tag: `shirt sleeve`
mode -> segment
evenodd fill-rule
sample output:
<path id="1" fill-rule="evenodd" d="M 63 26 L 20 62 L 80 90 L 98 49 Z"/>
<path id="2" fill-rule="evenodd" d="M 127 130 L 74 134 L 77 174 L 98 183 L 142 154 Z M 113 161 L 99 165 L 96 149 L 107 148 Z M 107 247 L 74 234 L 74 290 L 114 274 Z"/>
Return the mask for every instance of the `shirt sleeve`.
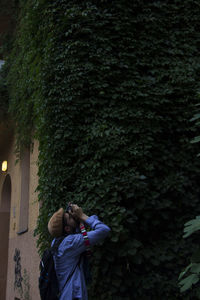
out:
<path id="1" fill-rule="evenodd" d="M 90 241 L 90 245 L 92 246 L 98 243 L 104 239 L 106 238 L 110 231 L 110 228 L 102 222 L 100 221 L 96 215 L 93 215 L 86 220 L 86 224 L 90 226 L 92 230 L 87 233 L 89 241 Z"/>
<path id="2" fill-rule="evenodd" d="M 86 224 L 91 227 L 92 230 L 88 232 L 87 233 L 90 244 L 92 246 L 98 243 L 104 239 L 109 234 L 110 230 L 110 228 L 99 220 L 97 216 L 93 215 L 86 220 Z M 86 250 L 85 242 L 81 233 L 77 234 L 75 234 L 67 236 L 61 244 L 59 248 L 59 252 L 61 256 L 67 249 L 69 255 L 75 256 L 79 255 Z"/>

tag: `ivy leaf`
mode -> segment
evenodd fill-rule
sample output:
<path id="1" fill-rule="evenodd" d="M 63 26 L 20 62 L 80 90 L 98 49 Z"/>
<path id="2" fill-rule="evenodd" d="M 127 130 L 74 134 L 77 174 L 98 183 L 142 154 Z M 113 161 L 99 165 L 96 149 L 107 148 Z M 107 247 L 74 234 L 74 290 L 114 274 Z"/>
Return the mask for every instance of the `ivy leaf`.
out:
<path id="1" fill-rule="evenodd" d="M 184 271 L 180 273 L 178 280 L 179 280 L 184 277 L 184 276 L 192 266 L 194 264 L 192 263 L 188 265 Z"/>
<path id="2" fill-rule="evenodd" d="M 193 118 L 190 119 L 190 121 L 194 121 L 198 119 L 200 119 L 200 113 L 196 114 L 195 114 Z"/>
<path id="3" fill-rule="evenodd" d="M 200 136 L 198 136 L 194 138 L 191 142 L 192 143 L 196 143 L 200 142 Z"/>
<path id="4" fill-rule="evenodd" d="M 185 292 L 187 290 L 192 287 L 192 285 L 196 284 L 199 280 L 198 275 L 194 274 L 192 274 L 190 275 L 184 279 L 179 282 L 181 283 L 179 283 L 181 287 L 181 292 Z"/>
<path id="5" fill-rule="evenodd" d="M 200 216 L 197 216 L 196 218 L 190 221 L 189 221 L 186 223 L 185 224 L 184 230 L 185 234 L 182 236 L 185 238 L 189 236 L 195 232 L 199 230 L 200 230 Z"/>

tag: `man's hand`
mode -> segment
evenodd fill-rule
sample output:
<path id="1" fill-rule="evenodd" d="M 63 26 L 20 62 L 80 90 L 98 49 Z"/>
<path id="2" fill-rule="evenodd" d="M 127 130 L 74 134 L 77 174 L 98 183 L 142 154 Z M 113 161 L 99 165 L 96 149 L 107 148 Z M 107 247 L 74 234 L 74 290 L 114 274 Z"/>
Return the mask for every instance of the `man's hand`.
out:
<path id="1" fill-rule="evenodd" d="M 85 214 L 83 212 L 82 208 L 75 204 L 72 204 L 71 207 L 72 208 L 70 212 L 69 212 L 72 216 L 73 218 L 78 220 L 84 222 L 87 220 L 88 216 Z"/>

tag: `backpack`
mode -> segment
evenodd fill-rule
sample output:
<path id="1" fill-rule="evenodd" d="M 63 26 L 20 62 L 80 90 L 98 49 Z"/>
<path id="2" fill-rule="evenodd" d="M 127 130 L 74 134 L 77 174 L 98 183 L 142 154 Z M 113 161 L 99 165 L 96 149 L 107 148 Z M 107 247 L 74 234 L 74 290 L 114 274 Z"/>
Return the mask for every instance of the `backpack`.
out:
<path id="1" fill-rule="evenodd" d="M 43 254 L 40 263 L 40 269 L 39 284 L 39 288 L 41 300 L 58 300 L 60 295 L 59 291 L 59 287 L 55 269 L 53 257 L 54 253 L 56 253 L 61 242 L 63 241 L 64 237 L 55 240 L 54 244 L 50 249 L 46 249 Z"/>
<path id="2" fill-rule="evenodd" d="M 57 251 L 60 244 L 63 240 L 66 237 L 64 236 L 60 238 L 55 240 L 54 244 L 50 249 L 46 249 L 43 254 L 40 263 L 39 289 L 41 300 L 59 300 L 60 296 L 62 293 L 67 283 L 72 276 L 74 272 L 78 265 L 80 265 L 81 257 L 82 257 L 80 254 L 79 260 L 66 280 L 64 285 L 61 290 L 60 292 L 59 290 L 59 286 L 56 274 L 53 256 L 56 252 Z"/>

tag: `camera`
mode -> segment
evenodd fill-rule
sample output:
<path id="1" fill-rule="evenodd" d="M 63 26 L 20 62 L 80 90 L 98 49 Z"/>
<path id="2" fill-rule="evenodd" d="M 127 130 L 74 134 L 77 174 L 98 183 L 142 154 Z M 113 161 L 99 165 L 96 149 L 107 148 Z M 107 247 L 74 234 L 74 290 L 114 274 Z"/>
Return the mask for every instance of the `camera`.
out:
<path id="1" fill-rule="evenodd" d="M 68 213 L 72 211 L 72 205 L 74 204 L 69 203 L 66 208 L 66 211 L 64 212 L 68 212 Z"/>

